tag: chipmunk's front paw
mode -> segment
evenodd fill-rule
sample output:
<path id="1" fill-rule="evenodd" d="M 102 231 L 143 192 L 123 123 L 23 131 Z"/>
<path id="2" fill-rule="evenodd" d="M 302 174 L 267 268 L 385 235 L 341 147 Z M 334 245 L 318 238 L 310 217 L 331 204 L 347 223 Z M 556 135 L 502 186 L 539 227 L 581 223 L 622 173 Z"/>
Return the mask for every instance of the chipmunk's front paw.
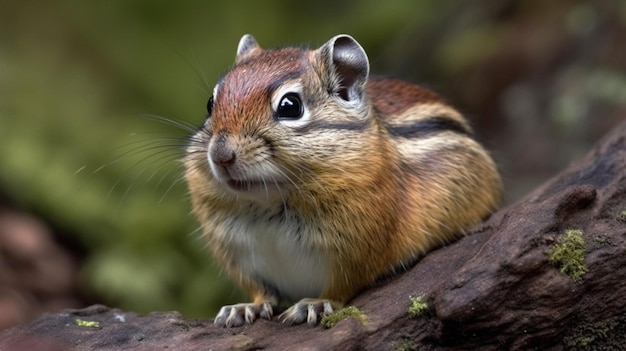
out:
<path id="1" fill-rule="evenodd" d="M 333 312 L 333 306 L 329 300 L 321 299 L 306 298 L 301 300 L 289 308 L 278 317 L 283 323 L 292 324 L 300 324 L 306 321 L 310 325 L 315 325 L 320 321 L 323 316 Z"/>
<path id="2" fill-rule="evenodd" d="M 221 308 L 213 323 L 222 327 L 237 327 L 241 326 L 245 323 L 250 324 L 254 322 L 257 318 L 271 319 L 273 315 L 273 310 L 270 302 L 257 303 L 246 303 L 224 306 Z"/>

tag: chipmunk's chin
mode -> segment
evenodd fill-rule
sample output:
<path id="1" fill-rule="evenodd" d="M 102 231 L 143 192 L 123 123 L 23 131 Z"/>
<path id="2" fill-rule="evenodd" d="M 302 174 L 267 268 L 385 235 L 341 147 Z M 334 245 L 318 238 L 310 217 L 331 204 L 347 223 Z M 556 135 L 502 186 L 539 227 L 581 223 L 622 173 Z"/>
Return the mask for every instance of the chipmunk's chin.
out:
<path id="1" fill-rule="evenodd" d="M 239 199 L 245 199 L 266 204 L 271 204 L 277 201 L 284 201 L 286 190 L 282 187 L 285 185 L 276 181 L 270 181 L 259 179 L 242 179 L 222 178 L 217 180 L 225 192 L 235 196 Z"/>

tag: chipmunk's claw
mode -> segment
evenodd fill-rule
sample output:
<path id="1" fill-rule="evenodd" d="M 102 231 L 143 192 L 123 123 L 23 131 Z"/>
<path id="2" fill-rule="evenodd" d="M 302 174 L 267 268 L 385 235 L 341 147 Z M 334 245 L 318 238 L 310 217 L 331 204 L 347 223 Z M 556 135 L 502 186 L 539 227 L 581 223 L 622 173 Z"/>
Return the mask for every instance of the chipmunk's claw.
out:
<path id="1" fill-rule="evenodd" d="M 252 324 L 257 318 L 271 319 L 273 315 L 273 309 L 270 302 L 257 303 L 245 303 L 223 306 L 220 310 L 213 323 L 222 327 L 238 327 L 247 324 Z"/>
<path id="2" fill-rule="evenodd" d="M 322 317 L 333 312 L 333 306 L 329 300 L 321 299 L 306 298 L 301 300 L 282 313 L 278 318 L 284 323 L 289 324 L 301 324 L 305 322 L 310 325 L 314 325 L 318 324 Z"/>

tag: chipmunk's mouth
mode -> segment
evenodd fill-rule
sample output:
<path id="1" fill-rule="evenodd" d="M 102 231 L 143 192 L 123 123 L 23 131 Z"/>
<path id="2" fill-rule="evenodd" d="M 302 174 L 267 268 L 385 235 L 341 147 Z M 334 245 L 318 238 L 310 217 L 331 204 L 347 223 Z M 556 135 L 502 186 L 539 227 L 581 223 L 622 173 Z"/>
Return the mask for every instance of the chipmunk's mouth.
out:
<path id="1" fill-rule="evenodd" d="M 274 190 L 282 185 L 278 182 L 274 181 L 269 181 L 261 179 L 248 179 L 242 180 L 234 179 L 230 179 L 225 182 L 232 189 L 241 192 L 250 192 L 261 191 L 266 192 Z"/>
<path id="2" fill-rule="evenodd" d="M 221 167 L 212 167 L 212 172 L 217 182 L 230 191 L 242 195 L 249 195 L 254 196 L 263 195 L 265 199 L 271 194 L 281 192 L 284 185 L 283 181 L 281 178 L 271 175 L 264 175 L 259 172 L 244 172 L 233 169 Z"/>
<path id="3" fill-rule="evenodd" d="M 226 182 L 229 187 L 237 191 L 243 192 L 247 192 L 259 190 L 267 190 L 278 185 L 274 182 L 269 182 L 262 180 L 251 179 L 249 180 L 244 180 L 230 179 Z"/>

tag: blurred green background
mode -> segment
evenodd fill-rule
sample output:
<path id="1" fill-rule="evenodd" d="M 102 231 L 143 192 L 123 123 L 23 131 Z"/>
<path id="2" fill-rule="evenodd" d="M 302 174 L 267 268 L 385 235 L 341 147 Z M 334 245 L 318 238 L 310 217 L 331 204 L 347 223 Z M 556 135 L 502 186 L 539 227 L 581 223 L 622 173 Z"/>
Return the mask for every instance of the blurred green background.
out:
<path id="1" fill-rule="evenodd" d="M 251 32 L 263 47 L 304 44 L 316 47 L 338 33 L 352 34 L 367 50 L 374 73 L 391 75 L 430 86 L 466 113 L 503 170 L 507 191 L 507 202 L 513 201 L 586 152 L 592 143 L 626 117 L 626 35 L 626 1 L 398 1 L 223 1 L 16 1 L 0 0 L 0 197 L 6 205 L 36 215 L 53 228 L 58 241 L 78 258 L 79 270 L 77 290 L 86 303 L 98 302 L 143 313 L 158 310 L 178 310 L 188 317 L 212 317 L 219 305 L 244 299 L 213 264 L 197 232 L 195 219 L 191 216 L 179 158 L 189 132 L 145 115 L 154 115 L 197 126 L 203 122 L 206 101 L 215 82 L 231 65 L 240 36 Z"/>

